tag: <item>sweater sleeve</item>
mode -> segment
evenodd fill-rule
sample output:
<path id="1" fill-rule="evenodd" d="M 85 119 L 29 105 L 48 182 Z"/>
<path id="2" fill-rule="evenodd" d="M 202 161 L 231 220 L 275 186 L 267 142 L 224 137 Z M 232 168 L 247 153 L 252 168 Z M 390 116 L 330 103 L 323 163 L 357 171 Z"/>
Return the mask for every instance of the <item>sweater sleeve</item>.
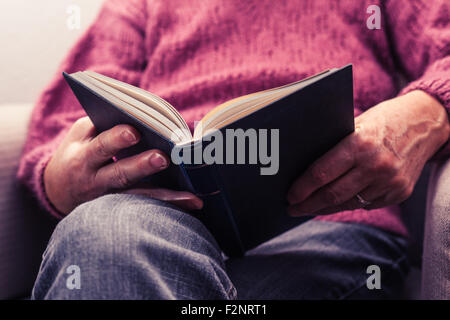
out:
<path id="1" fill-rule="evenodd" d="M 405 94 L 414 90 L 423 90 L 435 98 L 450 112 L 450 0 L 437 0 L 433 1 L 423 0 L 388 0 L 385 6 L 386 19 L 388 30 L 396 56 L 399 70 L 404 73 L 410 82 L 399 94 Z M 433 158 L 450 156 L 450 143 L 447 143 Z"/>
<path id="2" fill-rule="evenodd" d="M 61 75 L 62 71 L 73 72 L 89 69 L 129 83 L 135 85 L 139 84 L 142 71 L 145 65 L 144 34 L 146 19 L 144 1 L 132 0 L 134 1 L 107 1 L 103 6 L 94 22 L 70 51 L 59 67 L 56 75 L 40 96 L 33 111 L 28 129 L 28 133 L 17 175 L 20 181 L 28 187 L 45 209 L 57 217 L 61 217 L 58 212 L 54 209 L 46 196 L 43 181 L 43 172 L 53 153 L 72 125 L 77 119 L 86 115 Z"/>

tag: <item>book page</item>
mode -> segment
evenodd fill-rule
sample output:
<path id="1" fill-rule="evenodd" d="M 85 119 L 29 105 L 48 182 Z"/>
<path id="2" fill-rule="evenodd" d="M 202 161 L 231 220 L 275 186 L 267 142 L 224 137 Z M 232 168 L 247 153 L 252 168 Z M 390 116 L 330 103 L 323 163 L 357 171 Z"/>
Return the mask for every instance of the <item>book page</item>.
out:
<path id="1" fill-rule="evenodd" d="M 212 129 L 219 129 L 260 109 L 279 99 L 284 97 L 302 88 L 324 76 L 336 69 L 330 69 L 308 78 L 298 81 L 279 87 L 266 90 L 236 98 L 226 102 L 216 107 L 203 117 L 203 118 L 194 130 L 194 140 L 200 139 L 204 133 Z"/>
<path id="2" fill-rule="evenodd" d="M 97 80 L 86 75 L 81 72 L 74 73 L 76 74 L 71 74 L 74 78 L 93 90 L 112 103 L 117 107 L 143 122 L 157 132 L 176 143 L 191 139 L 191 137 L 185 137 L 176 125 L 155 110 L 138 101 L 132 101 L 134 99 L 116 90 Z"/>
<path id="3" fill-rule="evenodd" d="M 188 130 L 190 129 L 178 111 L 171 105 L 167 101 L 156 95 L 142 89 L 109 77 L 103 75 L 92 71 L 84 71 L 84 73 L 95 79 L 102 82 L 115 89 L 147 105 L 162 114 L 176 124 L 180 128 Z"/>

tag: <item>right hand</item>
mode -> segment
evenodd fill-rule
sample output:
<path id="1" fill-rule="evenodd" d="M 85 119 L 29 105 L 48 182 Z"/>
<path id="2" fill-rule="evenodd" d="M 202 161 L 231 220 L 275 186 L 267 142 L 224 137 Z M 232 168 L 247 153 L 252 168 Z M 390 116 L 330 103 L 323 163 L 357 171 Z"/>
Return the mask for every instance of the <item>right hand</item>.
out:
<path id="1" fill-rule="evenodd" d="M 200 209 L 203 205 L 202 200 L 191 193 L 158 188 L 137 188 L 136 184 L 143 178 L 167 168 L 169 164 L 169 158 L 159 150 L 148 150 L 137 155 L 114 162 L 110 160 L 121 150 L 136 144 L 140 138 L 139 132 L 129 125 L 118 125 L 109 130 L 103 132 L 96 136 L 94 127 L 89 118 L 85 117 L 75 122 L 47 165 L 44 172 L 44 183 L 47 196 L 52 205 L 61 213 L 65 215 L 69 213 L 77 206 L 85 202 L 106 194 L 119 191 L 126 193 L 142 194 L 154 198 L 172 203 L 186 210 Z"/>

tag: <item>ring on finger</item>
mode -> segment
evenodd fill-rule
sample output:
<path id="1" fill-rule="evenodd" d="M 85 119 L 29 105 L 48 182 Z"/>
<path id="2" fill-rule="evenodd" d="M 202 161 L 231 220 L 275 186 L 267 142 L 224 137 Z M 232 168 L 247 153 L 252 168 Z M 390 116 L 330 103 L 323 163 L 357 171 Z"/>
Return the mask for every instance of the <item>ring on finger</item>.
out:
<path id="1" fill-rule="evenodd" d="M 356 197 L 362 208 L 369 206 L 372 203 L 369 201 L 364 199 L 360 194 L 356 194 Z"/>

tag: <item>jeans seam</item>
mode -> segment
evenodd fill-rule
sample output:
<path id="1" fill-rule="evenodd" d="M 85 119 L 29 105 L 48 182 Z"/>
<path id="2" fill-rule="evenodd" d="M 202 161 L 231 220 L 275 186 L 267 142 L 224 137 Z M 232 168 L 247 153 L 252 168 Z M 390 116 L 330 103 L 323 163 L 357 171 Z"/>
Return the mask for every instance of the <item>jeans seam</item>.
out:
<path id="1" fill-rule="evenodd" d="M 222 289 L 226 294 L 228 298 L 228 299 L 233 300 L 236 296 L 236 290 L 227 273 L 225 270 L 223 270 L 225 274 L 228 278 L 231 285 L 229 287 L 226 285 L 226 281 L 223 281 L 219 276 L 217 272 L 216 268 L 211 261 L 208 260 L 208 262 L 215 273 L 216 278 L 217 276 L 217 281 L 221 283 Z"/>
<path id="2" fill-rule="evenodd" d="M 237 297 L 237 291 L 235 287 L 233 286 L 235 285 L 231 285 L 231 286 L 227 291 L 227 295 L 230 300 L 235 300 Z"/>

